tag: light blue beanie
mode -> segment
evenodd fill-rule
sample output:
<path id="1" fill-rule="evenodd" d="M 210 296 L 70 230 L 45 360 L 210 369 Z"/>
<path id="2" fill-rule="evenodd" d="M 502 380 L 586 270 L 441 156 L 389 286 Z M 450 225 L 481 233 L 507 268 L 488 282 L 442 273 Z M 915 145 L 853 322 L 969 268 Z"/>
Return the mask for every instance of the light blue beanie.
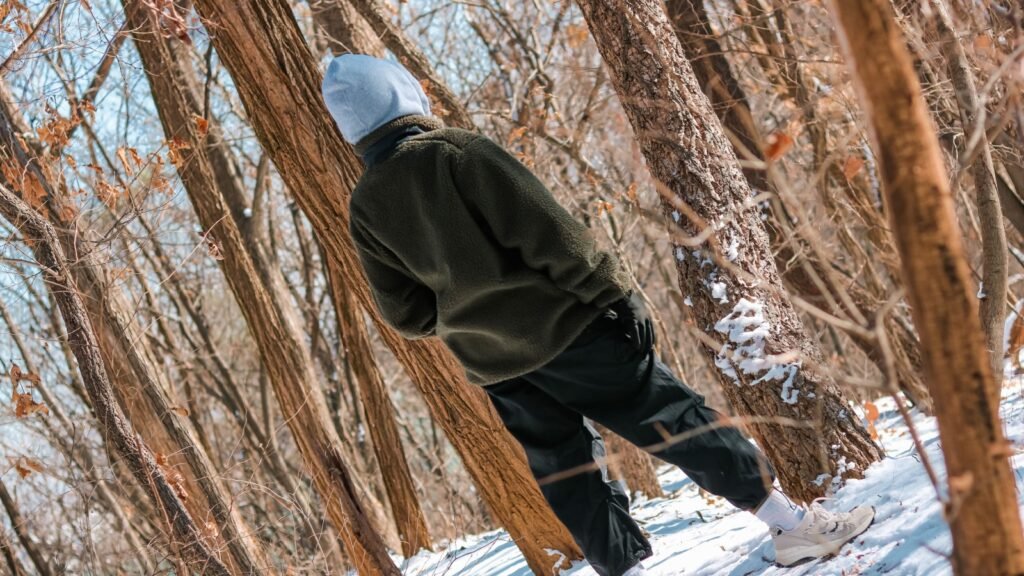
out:
<path id="1" fill-rule="evenodd" d="M 345 54 L 335 58 L 329 65 L 322 86 L 323 99 L 346 141 L 354 145 L 377 128 L 399 117 L 411 115 L 430 116 L 429 101 L 418 81 L 400 64 L 366 55 Z"/>

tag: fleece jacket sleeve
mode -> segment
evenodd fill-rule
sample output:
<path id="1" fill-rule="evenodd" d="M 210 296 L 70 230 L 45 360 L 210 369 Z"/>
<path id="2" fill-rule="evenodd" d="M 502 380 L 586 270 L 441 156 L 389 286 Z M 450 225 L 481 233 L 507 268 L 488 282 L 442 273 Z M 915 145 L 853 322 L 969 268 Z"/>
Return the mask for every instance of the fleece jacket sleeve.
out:
<path id="1" fill-rule="evenodd" d="M 627 284 L 624 273 L 613 256 L 598 249 L 588 229 L 569 214 L 532 172 L 501 147 L 485 137 L 477 137 L 463 148 L 456 167 L 456 184 L 463 201 L 486 222 L 497 241 L 504 247 L 518 252 L 526 265 L 546 275 L 556 286 L 574 295 L 585 304 L 604 307 L 625 296 Z"/>
<path id="2" fill-rule="evenodd" d="M 417 339 L 434 336 L 437 318 L 436 294 L 411 276 L 389 250 L 363 229 L 353 219 L 350 231 L 370 286 L 372 295 L 384 320 L 407 339 Z"/>

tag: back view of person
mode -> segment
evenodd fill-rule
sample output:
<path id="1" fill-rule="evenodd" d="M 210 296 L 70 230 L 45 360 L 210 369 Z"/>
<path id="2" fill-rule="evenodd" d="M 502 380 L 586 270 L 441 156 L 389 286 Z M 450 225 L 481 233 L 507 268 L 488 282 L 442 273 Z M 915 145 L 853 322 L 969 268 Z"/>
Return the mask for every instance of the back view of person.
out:
<path id="1" fill-rule="evenodd" d="M 343 55 L 331 62 L 323 86 L 324 98 L 343 135 L 368 166 L 352 195 L 350 230 L 382 317 L 406 338 L 440 337 L 461 363 L 470 382 L 484 387 L 506 426 L 524 448 L 533 474 L 539 480 L 570 469 L 591 469 L 540 485 L 544 496 L 577 541 L 591 565 L 601 576 L 643 575 L 641 561 L 653 554 L 649 543 L 629 513 L 627 497 L 619 483 L 609 481 L 597 463 L 603 459 L 604 444 L 587 420 L 594 420 L 640 447 L 663 444 L 663 431 L 673 436 L 714 423 L 719 416 L 656 358 L 654 331 L 642 301 L 633 293 L 617 259 L 597 247 L 588 230 L 560 206 L 543 184 L 525 167 L 492 140 L 468 131 L 445 127 L 430 115 L 429 103 L 418 82 L 399 64 L 363 55 Z M 681 468 L 697 485 L 762 519 L 771 529 L 780 565 L 829 555 L 867 529 L 875 516 L 871 507 L 858 507 L 848 513 L 830 513 L 816 503 L 801 509 L 772 486 L 774 475 L 764 456 L 733 427 L 716 427 L 651 454 Z"/>

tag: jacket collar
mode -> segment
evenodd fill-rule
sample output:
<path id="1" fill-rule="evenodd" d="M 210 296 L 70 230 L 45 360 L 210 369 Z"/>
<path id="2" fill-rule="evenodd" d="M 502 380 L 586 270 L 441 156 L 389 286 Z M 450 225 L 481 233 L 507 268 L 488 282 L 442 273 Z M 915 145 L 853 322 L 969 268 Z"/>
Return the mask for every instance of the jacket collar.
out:
<path id="1" fill-rule="evenodd" d="M 407 115 L 392 120 L 380 126 L 358 142 L 354 147 L 357 154 L 364 156 L 372 148 L 394 132 L 400 132 L 412 127 L 417 127 L 426 132 L 444 127 L 443 122 L 434 117 L 418 115 Z"/>

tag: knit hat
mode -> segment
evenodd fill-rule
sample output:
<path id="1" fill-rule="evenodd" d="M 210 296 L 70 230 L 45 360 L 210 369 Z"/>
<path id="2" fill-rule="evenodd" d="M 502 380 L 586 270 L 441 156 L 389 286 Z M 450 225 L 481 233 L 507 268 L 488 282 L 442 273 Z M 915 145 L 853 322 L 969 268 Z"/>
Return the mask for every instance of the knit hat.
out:
<path id="1" fill-rule="evenodd" d="M 354 54 L 345 54 L 335 58 L 329 65 L 322 86 L 323 97 L 332 116 L 346 141 L 354 145 L 377 128 L 397 118 L 410 115 L 430 116 L 429 101 L 421 86 L 411 73 L 398 63 L 366 55 Z"/>

